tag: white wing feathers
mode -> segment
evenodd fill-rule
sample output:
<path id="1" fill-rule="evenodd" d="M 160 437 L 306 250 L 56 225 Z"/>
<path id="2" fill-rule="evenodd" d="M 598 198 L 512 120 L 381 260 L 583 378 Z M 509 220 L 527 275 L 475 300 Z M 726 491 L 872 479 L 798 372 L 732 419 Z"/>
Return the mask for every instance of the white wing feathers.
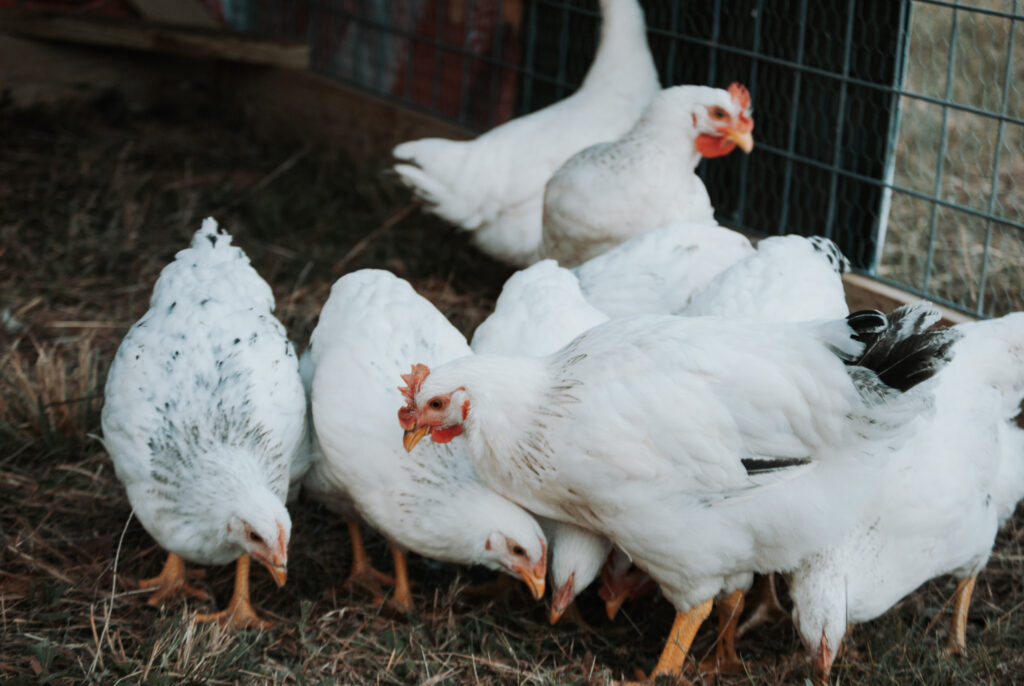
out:
<path id="1" fill-rule="evenodd" d="M 763 239 L 758 243 L 756 251 L 721 271 L 683 307 L 671 311 L 687 316 L 721 315 L 757 317 L 764 320 L 793 321 L 844 317 L 848 311 L 841 276 L 849 265 L 833 242 L 822 237 L 781 236 Z"/>
<path id="2" fill-rule="evenodd" d="M 754 252 L 749 240 L 741 234 L 716 225 L 690 222 L 677 222 L 666 227 L 631 239 L 587 261 L 573 270 L 579 280 L 580 287 L 587 301 L 610 317 L 619 317 L 643 313 L 673 313 L 680 310 L 718 274 Z"/>
<path id="3" fill-rule="evenodd" d="M 593 307 L 584 298 L 574 273 L 560 267 L 552 260 L 545 260 L 512 275 L 506 283 L 496 303 L 495 310 L 475 331 L 471 346 L 476 353 L 538 356 L 552 353 L 564 346 L 578 334 L 609 319 L 604 314 Z"/>

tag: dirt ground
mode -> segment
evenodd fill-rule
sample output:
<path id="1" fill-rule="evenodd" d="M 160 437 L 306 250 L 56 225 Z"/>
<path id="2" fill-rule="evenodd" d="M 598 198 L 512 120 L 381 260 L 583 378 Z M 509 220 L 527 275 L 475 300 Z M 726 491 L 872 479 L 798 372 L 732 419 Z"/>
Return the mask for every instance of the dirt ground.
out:
<path id="1" fill-rule="evenodd" d="M 347 573 L 350 552 L 344 524 L 305 500 L 295 507 L 288 585 L 278 591 L 262 569 L 254 572 L 254 601 L 279 624 L 269 632 L 232 635 L 191 621 L 196 605 L 173 604 L 154 610 L 133 587 L 133 580 L 158 573 L 164 556 L 134 518 L 105 453 L 96 439 L 106 370 L 121 336 L 144 311 L 158 271 L 186 244 L 204 216 L 215 215 L 274 289 L 280 318 L 302 348 L 334 279 L 347 271 L 367 267 L 387 268 L 408 279 L 468 336 L 487 313 L 510 270 L 481 256 L 459 235 L 422 214 L 379 168 L 363 168 L 318 149 L 256 138 L 210 108 L 133 112 L 114 96 L 73 107 L 0 112 L 0 416 L 0 680 L 7 684 L 152 683 L 602 684 L 652 667 L 671 623 L 672 609 L 655 596 L 628 604 L 616 622 L 607 621 L 595 592 L 582 595 L 579 620 L 549 627 L 546 608 L 518 589 L 494 600 L 466 595 L 465 586 L 491 580 L 491 574 L 411 557 L 417 613 L 398 617 L 359 593 L 333 591 Z M 992 561 L 979 580 L 968 623 L 969 654 L 961 660 L 944 657 L 953 580 L 934 580 L 877 621 L 852 629 L 834 672 L 834 684 L 1008 684 L 1024 682 L 1024 516 L 1020 514 L 1001 534 Z M 802 684 L 810 671 L 794 629 L 782 625 L 759 630 L 739 642 L 748 673 L 704 679 L 707 684 Z M 224 605 L 230 592 L 234 567 L 210 568 L 204 585 Z M 378 567 L 388 569 L 389 559 L 383 541 L 370 534 L 370 549 Z M 712 648 L 713 626 L 703 630 L 693 653 L 699 658 Z"/>

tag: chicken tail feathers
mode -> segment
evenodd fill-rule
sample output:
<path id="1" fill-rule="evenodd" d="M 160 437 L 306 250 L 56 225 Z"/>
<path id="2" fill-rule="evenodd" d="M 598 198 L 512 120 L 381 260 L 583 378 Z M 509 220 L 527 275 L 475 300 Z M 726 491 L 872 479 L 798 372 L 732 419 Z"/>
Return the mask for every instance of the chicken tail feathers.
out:
<path id="1" fill-rule="evenodd" d="M 200 250 L 219 249 L 224 250 L 231 246 L 232 238 L 230 234 L 224 229 L 219 226 L 217 221 L 212 217 L 207 217 L 203 221 L 199 230 L 194 234 L 191 245 L 191 249 Z"/>
<path id="2" fill-rule="evenodd" d="M 189 248 L 179 251 L 173 261 L 164 267 L 155 285 L 150 301 L 151 307 L 165 306 L 172 309 L 180 302 L 192 302 L 198 307 L 205 307 L 212 299 L 235 303 L 247 302 L 253 307 L 272 312 L 274 308 L 274 298 L 269 286 L 250 265 L 249 259 L 242 248 L 232 245 L 232 236 L 210 216 L 194 234 Z"/>
<path id="3" fill-rule="evenodd" d="M 865 343 L 864 352 L 848 364 L 873 371 L 881 382 L 890 388 L 903 392 L 931 378 L 952 359 L 953 346 L 962 336 L 955 328 L 929 328 L 941 318 L 939 312 L 926 301 L 898 308 L 887 317 L 876 311 L 864 311 L 851 314 L 847 320 L 858 339 Z"/>
<path id="4" fill-rule="evenodd" d="M 398 162 L 392 167 L 399 180 L 422 202 L 430 212 L 451 223 L 466 229 L 477 229 L 479 213 L 473 202 L 474 196 L 462 182 L 465 142 L 431 138 L 401 143 L 393 149 L 393 155 Z"/>

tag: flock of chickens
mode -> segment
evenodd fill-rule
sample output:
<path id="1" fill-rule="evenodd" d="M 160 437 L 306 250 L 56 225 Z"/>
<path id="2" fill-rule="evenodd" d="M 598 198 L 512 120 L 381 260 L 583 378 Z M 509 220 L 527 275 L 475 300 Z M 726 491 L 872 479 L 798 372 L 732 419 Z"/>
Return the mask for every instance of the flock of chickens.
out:
<path id="1" fill-rule="evenodd" d="M 1013 423 L 1024 397 L 1024 314 L 937 329 L 938 312 L 923 302 L 889 313 L 847 310 L 841 278 L 849 263 L 828 238 L 772 237 L 757 244 L 715 223 L 709 197 L 694 169 L 700 159 L 753 149 L 750 97 L 744 86 L 660 88 L 636 0 L 600 0 L 604 20 L 598 53 L 581 89 L 568 99 L 466 142 L 429 139 L 399 145 L 395 170 L 433 212 L 472 233 L 479 249 L 520 267 L 469 343 L 431 303 L 391 272 L 361 269 L 336 281 L 301 360 L 276 318 L 271 290 L 212 218 L 160 274 L 147 312 L 128 332 L 110 369 L 102 418 L 104 442 L 139 520 L 169 555 L 161 575 L 141 582 L 155 604 L 182 595 L 205 598 L 184 563 L 237 564 L 235 593 L 223 612 L 198 616 L 237 628 L 269 626 L 250 605 L 248 579 L 252 558 L 285 584 L 291 523 L 287 507 L 300 488 L 348 522 L 353 552 L 352 580 L 381 597 L 383 585 L 394 584 L 391 602 L 412 611 L 406 551 L 449 562 L 483 565 L 521 579 L 540 600 L 550 579 L 552 623 L 598 577 L 610 617 L 627 599 L 656 586 L 676 608 L 677 618 L 651 677 L 681 675 L 692 639 L 718 599 L 720 629 L 713 669 L 734 668 L 737 621 L 756 574 L 785 573 L 793 602 L 792 618 L 823 684 L 849 624 L 876 618 L 921 583 L 944 573 L 958 577 L 949 649 L 963 651 L 970 594 L 1001 526 L 1024 495 L 1024 432 Z M 373 569 L 362 547 L 361 522 L 384 534 L 394 554 L 394 577 Z M 765 576 L 755 617 L 776 612 L 771 576 Z"/>

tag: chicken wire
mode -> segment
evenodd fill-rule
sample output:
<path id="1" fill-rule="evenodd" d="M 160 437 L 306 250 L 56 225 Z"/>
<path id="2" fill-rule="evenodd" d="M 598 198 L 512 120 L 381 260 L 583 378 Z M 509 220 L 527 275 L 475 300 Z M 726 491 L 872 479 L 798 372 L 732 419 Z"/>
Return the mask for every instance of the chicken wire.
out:
<path id="1" fill-rule="evenodd" d="M 747 84 L 753 97 L 756 147 L 752 155 L 735 154 L 699 165 L 721 223 L 757 234 L 822 234 L 837 241 L 857 270 L 972 314 L 991 316 L 1024 308 L 1024 95 L 1020 74 L 1024 61 L 1024 9 L 1021 0 L 823 0 L 712 0 L 685 3 L 675 0 L 640 0 L 647 17 L 650 44 L 663 84 L 698 83 L 723 87 L 735 80 Z M 238 31 L 310 43 L 314 70 L 480 132 L 565 97 L 579 86 L 596 49 L 601 17 L 595 0 L 221 0 L 224 17 Z"/>

